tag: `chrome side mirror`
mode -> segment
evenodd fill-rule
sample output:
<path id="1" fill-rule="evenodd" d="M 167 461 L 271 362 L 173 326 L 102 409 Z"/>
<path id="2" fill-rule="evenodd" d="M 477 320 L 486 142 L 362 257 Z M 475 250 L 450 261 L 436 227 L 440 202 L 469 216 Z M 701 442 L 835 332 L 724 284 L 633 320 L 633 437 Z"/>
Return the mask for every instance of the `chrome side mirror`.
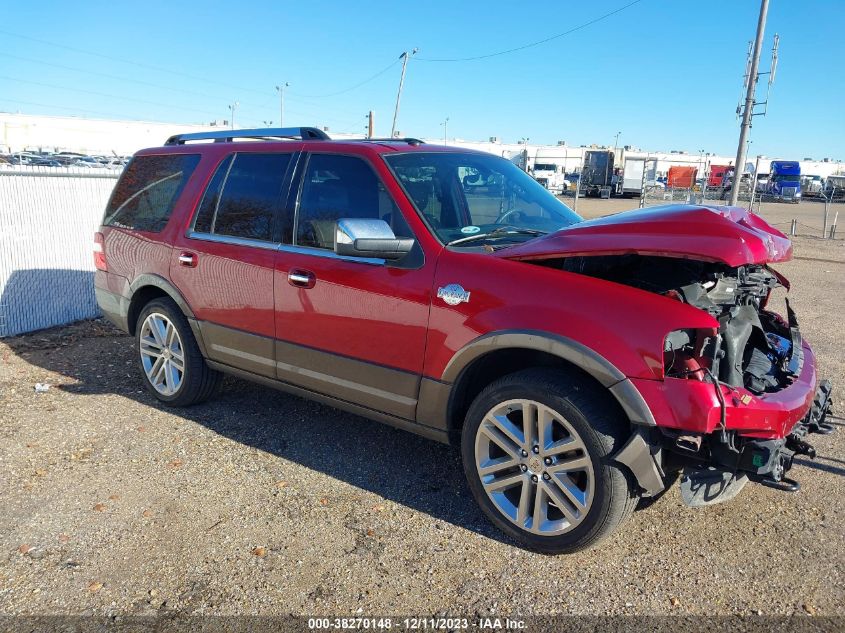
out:
<path id="1" fill-rule="evenodd" d="M 397 238 L 388 224 L 380 219 L 343 218 L 337 220 L 335 233 L 334 250 L 336 254 L 345 256 L 373 258 L 389 260 L 396 260 L 401 258 L 413 249 L 414 240 L 410 238 Z"/>

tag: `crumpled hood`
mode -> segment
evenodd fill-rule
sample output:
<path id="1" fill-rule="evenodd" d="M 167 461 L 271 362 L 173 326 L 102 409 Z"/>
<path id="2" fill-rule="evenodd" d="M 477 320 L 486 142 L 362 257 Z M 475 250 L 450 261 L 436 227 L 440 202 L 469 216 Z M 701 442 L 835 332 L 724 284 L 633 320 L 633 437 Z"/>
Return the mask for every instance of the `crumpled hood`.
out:
<path id="1" fill-rule="evenodd" d="M 792 245 L 788 238 L 757 215 L 739 207 L 713 207 L 693 205 L 668 205 L 630 211 L 579 223 L 526 243 L 497 251 L 495 256 L 516 260 L 534 260 L 576 256 L 634 254 L 673 257 L 723 263 L 733 267 L 744 265 L 786 261 L 792 258 Z"/>

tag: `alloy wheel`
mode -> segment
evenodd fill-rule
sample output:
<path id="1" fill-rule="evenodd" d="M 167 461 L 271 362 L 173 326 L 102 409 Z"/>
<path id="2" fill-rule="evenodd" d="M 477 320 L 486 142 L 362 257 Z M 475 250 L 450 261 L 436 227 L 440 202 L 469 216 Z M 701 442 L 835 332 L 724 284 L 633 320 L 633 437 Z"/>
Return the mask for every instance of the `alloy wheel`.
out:
<path id="1" fill-rule="evenodd" d="M 475 450 L 476 469 L 484 490 L 499 512 L 522 530 L 544 536 L 555 536 L 572 530 L 584 520 L 593 502 L 595 479 L 592 462 L 582 439 L 565 417 L 542 403 L 532 400 L 518 399 L 499 403 L 485 415 L 476 433 Z"/>
<path id="2" fill-rule="evenodd" d="M 185 364 L 182 342 L 176 327 L 168 317 L 160 313 L 154 312 L 147 316 L 141 327 L 139 341 L 139 349 L 142 363 L 147 379 L 156 391 L 165 396 L 172 396 L 178 391 L 183 381 Z"/>

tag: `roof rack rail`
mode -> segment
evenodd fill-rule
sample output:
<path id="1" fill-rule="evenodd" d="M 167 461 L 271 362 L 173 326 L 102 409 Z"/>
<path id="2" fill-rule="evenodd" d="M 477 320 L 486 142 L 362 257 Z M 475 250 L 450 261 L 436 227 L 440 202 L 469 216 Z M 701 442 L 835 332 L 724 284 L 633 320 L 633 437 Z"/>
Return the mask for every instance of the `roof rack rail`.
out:
<path id="1" fill-rule="evenodd" d="M 422 140 L 417 138 L 409 137 L 388 137 L 380 138 L 375 137 L 371 138 L 357 139 L 359 140 L 371 142 L 391 142 L 406 143 L 412 145 L 420 145 L 426 143 Z"/>
<path id="2" fill-rule="evenodd" d="M 279 139 L 302 140 L 332 140 L 324 131 L 314 127 L 292 127 L 288 128 L 262 128 L 216 131 L 179 134 L 169 137 L 165 143 L 166 146 L 177 145 L 183 145 L 189 141 L 197 141 L 210 140 L 216 142 L 231 142 L 235 139 L 242 138 L 260 140 Z"/>

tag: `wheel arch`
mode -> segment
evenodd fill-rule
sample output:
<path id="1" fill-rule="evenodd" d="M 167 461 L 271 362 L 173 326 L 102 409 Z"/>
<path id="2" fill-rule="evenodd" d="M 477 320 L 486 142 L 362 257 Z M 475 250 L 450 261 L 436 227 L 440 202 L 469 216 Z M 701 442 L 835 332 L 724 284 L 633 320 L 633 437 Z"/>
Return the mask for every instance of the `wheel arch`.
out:
<path id="1" fill-rule="evenodd" d="M 618 404 L 633 426 L 657 426 L 654 418 L 645 400 L 630 380 L 607 359 L 581 343 L 567 337 L 539 331 L 509 330 L 486 334 L 468 344 L 453 356 L 443 373 L 442 382 L 451 385 L 445 413 L 450 435 L 460 432 L 467 411 L 473 399 L 491 382 L 505 375 L 531 367 L 557 367 L 572 371 L 607 390 Z"/>
<path id="2" fill-rule="evenodd" d="M 141 274 L 129 285 L 130 295 L 127 317 L 130 334 L 135 334 L 136 322 L 139 315 L 144 306 L 152 300 L 159 297 L 168 297 L 173 300 L 189 320 L 195 319 L 195 315 L 181 293 L 167 280 L 159 275 L 149 274 Z"/>

